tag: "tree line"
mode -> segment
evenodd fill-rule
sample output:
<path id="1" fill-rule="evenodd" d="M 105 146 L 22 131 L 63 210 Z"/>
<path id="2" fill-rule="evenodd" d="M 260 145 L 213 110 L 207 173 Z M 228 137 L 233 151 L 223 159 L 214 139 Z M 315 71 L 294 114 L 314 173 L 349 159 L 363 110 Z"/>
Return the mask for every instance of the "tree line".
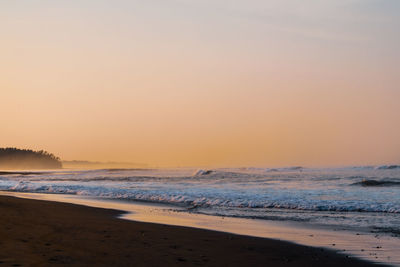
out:
<path id="1" fill-rule="evenodd" d="M 53 169 L 62 168 L 62 164 L 60 158 L 49 152 L 42 150 L 36 151 L 29 149 L 20 149 L 12 147 L 6 148 L 0 148 L 0 168 L 11 169 Z"/>

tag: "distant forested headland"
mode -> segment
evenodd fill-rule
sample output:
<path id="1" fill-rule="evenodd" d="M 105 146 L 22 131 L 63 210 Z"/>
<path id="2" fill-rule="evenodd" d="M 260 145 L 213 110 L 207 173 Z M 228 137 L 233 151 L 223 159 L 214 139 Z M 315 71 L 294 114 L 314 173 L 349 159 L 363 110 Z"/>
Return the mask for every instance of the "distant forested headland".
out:
<path id="1" fill-rule="evenodd" d="M 48 152 L 42 150 L 38 151 L 34 151 L 29 149 L 7 148 L 0 148 L 0 169 L 57 169 L 62 168 L 62 164 L 60 159 L 54 155 Z"/>

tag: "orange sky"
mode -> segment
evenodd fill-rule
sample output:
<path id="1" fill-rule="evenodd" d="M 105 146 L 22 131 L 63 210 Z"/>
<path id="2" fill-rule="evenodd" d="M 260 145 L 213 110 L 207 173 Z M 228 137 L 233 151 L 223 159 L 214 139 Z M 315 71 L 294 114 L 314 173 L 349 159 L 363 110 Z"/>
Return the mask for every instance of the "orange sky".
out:
<path id="1" fill-rule="evenodd" d="M 102 161 L 128 161 L 160 166 L 222 166 L 337 165 L 398 163 L 400 158 L 400 77 L 399 72 L 400 48 L 400 2 L 391 0 L 373 1 L 343 0 L 326 3 L 311 0 L 297 1 L 193 1 L 80 1 L 27 1 L 0 2 L 0 96 L 0 135 L 1 145 L 47 150 L 65 159 L 82 159 Z"/>

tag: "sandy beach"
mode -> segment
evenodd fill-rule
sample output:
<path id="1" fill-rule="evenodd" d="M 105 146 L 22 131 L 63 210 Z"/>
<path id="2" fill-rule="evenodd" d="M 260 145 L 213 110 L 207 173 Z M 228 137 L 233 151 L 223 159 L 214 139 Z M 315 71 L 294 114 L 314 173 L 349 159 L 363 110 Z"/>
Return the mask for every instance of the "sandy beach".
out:
<path id="1" fill-rule="evenodd" d="M 331 250 L 308 247 L 270 239 L 242 236 L 199 229 L 129 221 L 115 217 L 122 213 L 116 210 L 102 209 L 63 203 L 0 196 L 0 237 L 0 265 L 5 266 L 51 266 L 55 265 L 94 266 L 172 266 L 176 265 L 193 266 L 201 265 L 206 266 L 367 266 L 377 265 L 368 262 L 355 259 Z"/>

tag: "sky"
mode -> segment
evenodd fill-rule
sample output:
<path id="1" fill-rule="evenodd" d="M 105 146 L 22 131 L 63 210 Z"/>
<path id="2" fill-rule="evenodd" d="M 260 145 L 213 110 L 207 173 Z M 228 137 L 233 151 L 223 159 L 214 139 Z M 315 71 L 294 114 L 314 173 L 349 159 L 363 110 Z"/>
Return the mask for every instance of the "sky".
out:
<path id="1" fill-rule="evenodd" d="M 121 161 L 135 162 L 164 167 L 189 166 L 323 166 L 387 164 L 400 163 L 400 1 L 396 0 L 250 0 L 246 1 L 210 0 L 150 0 L 144 1 L 68 0 L 3 0 L 0 4 L 0 146 L 47 150 L 66 160 Z"/>

